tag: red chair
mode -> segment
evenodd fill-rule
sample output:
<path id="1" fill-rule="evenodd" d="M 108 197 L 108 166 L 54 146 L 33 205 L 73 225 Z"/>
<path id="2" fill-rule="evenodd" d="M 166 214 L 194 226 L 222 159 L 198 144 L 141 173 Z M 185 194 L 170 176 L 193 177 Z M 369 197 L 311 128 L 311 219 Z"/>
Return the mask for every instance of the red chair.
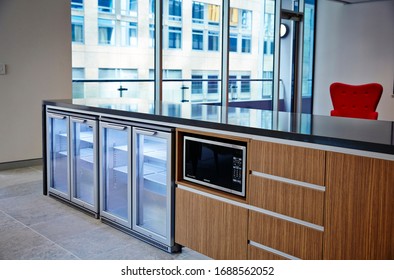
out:
<path id="1" fill-rule="evenodd" d="M 332 102 L 334 108 L 331 112 L 331 116 L 347 117 L 356 118 L 371 119 L 376 120 L 378 117 L 378 113 L 376 109 L 381 97 L 383 90 L 383 86 L 377 83 L 372 83 L 360 85 L 352 85 L 340 83 L 333 83 L 330 87 L 330 94 Z"/>

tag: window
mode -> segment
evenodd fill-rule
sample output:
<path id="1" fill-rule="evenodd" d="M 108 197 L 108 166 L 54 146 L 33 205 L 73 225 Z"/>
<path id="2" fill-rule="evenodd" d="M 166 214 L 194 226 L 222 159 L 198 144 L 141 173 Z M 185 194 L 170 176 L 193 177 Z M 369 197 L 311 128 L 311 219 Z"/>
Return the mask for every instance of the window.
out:
<path id="1" fill-rule="evenodd" d="M 237 76 L 235 75 L 229 75 L 229 88 L 231 92 L 235 92 L 237 88 Z"/>
<path id="2" fill-rule="evenodd" d="M 230 27 L 237 27 L 238 25 L 238 11 L 240 11 L 236 8 L 230 8 L 230 20 L 229 18 L 230 23 Z"/>
<path id="3" fill-rule="evenodd" d="M 172 20 L 177 21 L 181 21 L 182 13 L 182 0 L 168 0 L 168 11 L 169 19 Z"/>
<path id="4" fill-rule="evenodd" d="M 237 34 L 230 34 L 229 43 L 229 51 L 232 52 L 237 52 Z"/>
<path id="5" fill-rule="evenodd" d="M 274 52 L 274 42 L 272 41 L 264 41 L 264 54 L 268 55 L 272 55 Z"/>
<path id="6" fill-rule="evenodd" d="M 195 23 L 203 24 L 204 22 L 204 3 L 196 2 L 194 0 L 192 10 L 192 22 Z"/>
<path id="7" fill-rule="evenodd" d="M 149 47 L 153 48 L 154 47 L 155 39 L 155 31 L 154 24 L 149 24 Z"/>
<path id="8" fill-rule="evenodd" d="M 115 43 L 115 21 L 113 20 L 102 19 L 98 19 L 98 42 L 99 44 L 108 45 L 114 45 Z"/>
<path id="9" fill-rule="evenodd" d="M 122 46 L 137 46 L 138 39 L 137 38 L 137 23 L 135 22 L 121 22 L 122 34 Z"/>
<path id="10" fill-rule="evenodd" d="M 121 13 L 124 15 L 128 15 L 136 17 L 137 16 L 138 4 L 138 0 L 120 0 L 121 2 Z"/>
<path id="11" fill-rule="evenodd" d="M 250 91 L 250 75 L 241 75 L 241 93 L 249 93 Z"/>
<path id="12" fill-rule="evenodd" d="M 252 24 L 252 11 L 244 10 L 242 10 L 241 13 L 242 17 L 241 19 L 242 25 L 242 29 L 247 30 L 251 30 Z"/>
<path id="13" fill-rule="evenodd" d="M 215 31 L 208 31 L 208 50 L 211 51 L 218 51 L 219 49 L 219 32 Z"/>
<path id="14" fill-rule="evenodd" d="M 71 17 L 72 31 L 72 42 L 75 43 L 84 43 L 84 18 L 81 16 L 73 16 Z"/>
<path id="15" fill-rule="evenodd" d="M 219 25 L 219 21 L 220 15 L 219 7 L 218 5 L 208 4 L 208 20 L 209 24 L 214 25 Z"/>
<path id="16" fill-rule="evenodd" d="M 193 30 L 192 33 L 192 49 L 195 50 L 203 50 L 203 31 L 201 30 Z"/>
<path id="17" fill-rule="evenodd" d="M 83 0 L 71 0 L 71 8 L 74 9 L 81 9 L 79 10 L 83 9 Z"/>
<path id="18" fill-rule="evenodd" d="M 218 93 L 218 75 L 208 75 L 208 88 L 207 90 L 208 94 L 214 94 Z"/>
<path id="19" fill-rule="evenodd" d="M 171 27 L 170 25 L 168 35 L 168 48 L 175 49 L 179 49 L 181 48 L 182 40 L 182 28 L 180 27 Z"/>
<path id="20" fill-rule="evenodd" d="M 152 18 L 150 19 L 154 18 L 155 12 L 155 0 L 149 0 L 149 18 Z"/>
<path id="21" fill-rule="evenodd" d="M 242 39 L 242 53 L 251 53 L 251 40 L 250 36 L 243 36 Z"/>
<path id="22" fill-rule="evenodd" d="M 109 79 L 137 79 L 138 77 L 138 73 L 136 69 L 132 69 L 114 68 L 99 68 L 98 71 L 98 75 L 99 79 L 104 79 L 102 80 Z"/>
<path id="23" fill-rule="evenodd" d="M 110 13 L 114 13 L 114 11 L 113 0 L 98 0 L 98 8 L 99 12 Z"/>
<path id="24" fill-rule="evenodd" d="M 191 93 L 194 94 L 202 94 L 203 92 L 203 81 L 202 83 L 203 76 L 201 75 L 192 75 L 191 89 Z M 196 80 L 198 81 L 195 81 Z"/>

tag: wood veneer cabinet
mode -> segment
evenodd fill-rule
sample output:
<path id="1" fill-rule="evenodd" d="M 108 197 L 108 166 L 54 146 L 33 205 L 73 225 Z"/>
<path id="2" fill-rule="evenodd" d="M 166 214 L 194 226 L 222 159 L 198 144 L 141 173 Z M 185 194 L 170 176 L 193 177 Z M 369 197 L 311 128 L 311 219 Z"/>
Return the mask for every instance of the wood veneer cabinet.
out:
<path id="1" fill-rule="evenodd" d="M 324 254 L 324 259 L 394 259 L 394 161 L 383 160 L 331 152 L 327 152 L 327 185 L 325 215 Z"/>
<path id="2" fill-rule="evenodd" d="M 178 188 L 176 190 L 176 205 L 175 238 L 176 242 L 215 259 L 247 259 L 247 234 L 248 210 L 240 207 Z"/>
<path id="3" fill-rule="evenodd" d="M 295 223 L 253 211 L 249 211 L 249 220 L 248 239 L 252 241 L 301 259 L 310 259 L 314 260 L 318 259 L 322 259 L 322 250 L 323 232 Z"/>

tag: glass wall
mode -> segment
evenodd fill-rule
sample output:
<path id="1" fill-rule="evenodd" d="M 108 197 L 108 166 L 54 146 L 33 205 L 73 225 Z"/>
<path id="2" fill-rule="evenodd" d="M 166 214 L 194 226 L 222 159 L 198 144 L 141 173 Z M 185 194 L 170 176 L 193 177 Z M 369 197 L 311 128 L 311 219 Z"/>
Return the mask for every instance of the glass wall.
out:
<path id="1" fill-rule="evenodd" d="M 146 1 L 138 0 L 71 0 L 72 23 L 73 79 L 74 98 L 88 98 L 92 97 L 111 98 L 142 98 L 152 100 L 161 93 L 155 93 L 155 52 L 161 58 L 160 63 L 162 74 L 161 96 L 163 101 L 178 103 L 184 102 L 220 104 L 223 99 L 221 94 L 227 94 L 230 106 L 272 109 L 272 100 L 274 93 L 275 22 L 278 0 L 165 0 L 157 3 L 153 0 Z M 313 62 L 314 0 L 306 0 L 305 9 L 304 32 L 305 36 L 302 96 L 309 99 L 312 95 Z M 155 44 L 155 32 L 160 32 L 161 44 Z M 223 44 L 228 52 L 223 54 Z M 161 7 L 160 13 L 156 13 L 157 7 Z M 160 29 L 155 25 L 161 23 Z M 159 22 L 156 16 L 161 17 Z"/>

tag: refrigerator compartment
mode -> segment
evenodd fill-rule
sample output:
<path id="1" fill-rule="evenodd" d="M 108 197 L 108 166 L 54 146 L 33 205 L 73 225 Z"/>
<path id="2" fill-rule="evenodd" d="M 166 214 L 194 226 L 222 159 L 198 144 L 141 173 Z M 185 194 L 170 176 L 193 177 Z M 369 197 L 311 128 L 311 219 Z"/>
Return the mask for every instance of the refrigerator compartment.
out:
<path id="1" fill-rule="evenodd" d="M 167 194 L 166 173 L 164 172 L 160 172 L 162 173 L 156 173 L 148 175 L 144 175 L 144 183 L 143 187 L 142 187 L 144 191 L 149 191 L 157 194 L 162 196 L 166 196 Z"/>
<path id="2" fill-rule="evenodd" d="M 144 176 L 157 173 L 164 172 L 165 172 L 166 168 L 166 166 L 156 164 L 152 163 L 144 162 L 143 167 L 143 174 Z"/>

